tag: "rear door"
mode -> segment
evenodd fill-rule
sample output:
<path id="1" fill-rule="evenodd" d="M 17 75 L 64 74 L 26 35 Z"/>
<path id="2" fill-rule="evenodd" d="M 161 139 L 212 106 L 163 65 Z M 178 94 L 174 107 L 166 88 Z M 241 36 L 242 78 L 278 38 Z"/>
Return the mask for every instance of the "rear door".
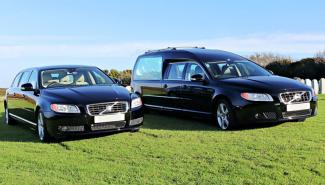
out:
<path id="1" fill-rule="evenodd" d="M 183 105 L 184 101 L 180 93 L 183 84 L 186 66 L 186 62 L 170 62 L 172 63 L 168 63 L 168 64 L 165 71 L 162 90 L 163 90 L 163 96 L 164 101 L 161 102 L 161 105 L 166 108 L 181 109 L 183 108 Z"/>

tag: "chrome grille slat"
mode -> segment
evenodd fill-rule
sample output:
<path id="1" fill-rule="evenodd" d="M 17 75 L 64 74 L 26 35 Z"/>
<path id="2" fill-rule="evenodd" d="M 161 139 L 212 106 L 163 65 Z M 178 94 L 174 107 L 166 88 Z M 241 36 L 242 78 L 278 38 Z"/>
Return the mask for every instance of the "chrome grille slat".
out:
<path id="1" fill-rule="evenodd" d="M 87 110 L 88 114 L 93 116 L 110 114 L 115 113 L 125 113 L 127 112 L 129 107 L 128 102 L 124 101 L 119 101 L 115 102 L 110 102 L 94 104 L 87 105 Z"/>
<path id="2" fill-rule="evenodd" d="M 288 92 L 280 93 L 279 98 L 281 102 L 286 104 L 299 103 L 309 102 L 311 99 L 311 92 L 307 91 L 294 91 L 292 92 Z M 295 98 L 298 97 L 300 98 Z"/>

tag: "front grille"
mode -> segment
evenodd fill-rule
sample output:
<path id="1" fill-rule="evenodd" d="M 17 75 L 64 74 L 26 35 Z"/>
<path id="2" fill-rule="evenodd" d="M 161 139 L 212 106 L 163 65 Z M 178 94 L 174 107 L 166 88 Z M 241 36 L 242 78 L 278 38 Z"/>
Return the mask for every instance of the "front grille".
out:
<path id="1" fill-rule="evenodd" d="M 311 99 L 311 93 L 308 91 L 296 91 L 294 92 L 289 92 L 281 93 L 280 96 L 280 101 L 286 104 L 297 103 L 309 102 Z"/>
<path id="2" fill-rule="evenodd" d="M 87 108 L 88 114 L 93 116 L 100 115 L 104 115 L 114 113 L 126 113 L 128 110 L 128 102 L 109 102 L 105 103 L 102 103 L 87 105 Z"/>
<path id="3" fill-rule="evenodd" d="M 302 110 L 298 111 L 284 112 L 282 114 L 284 119 L 285 118 L 297 117 L 304 116 L 309 116 L 311 115 L 311 111 L 310 109 L 308 110 Z"/>

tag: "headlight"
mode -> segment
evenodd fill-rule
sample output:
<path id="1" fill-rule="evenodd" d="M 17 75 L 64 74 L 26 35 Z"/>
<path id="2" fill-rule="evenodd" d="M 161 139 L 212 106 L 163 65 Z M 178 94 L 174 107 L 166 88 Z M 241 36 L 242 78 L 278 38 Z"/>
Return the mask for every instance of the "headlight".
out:
<path id="1" fill-rule="evenodd" d="M 140 97 L 134 99 L 132 99 L 131 106 L 131 108 L 136 108 L 142 106 L 142 101 Z"/>
<path id="2" fill-rule="evenodd" d="M 71 105 L 59 104 L 51 104 L 51 110 L 58 113 L 80 113 L 80 112 L 79 108 L 75 105 Z"/>
<path id="3" fill-rule="evenodd" d="M 246 93 L 241 93 L 241 97 L 246 100 L 253 101 L 259 101 L 272 102 L 273 100 L 273 99 L 269 94 L 257 93 L 250 93 L 244 92 Z"/>

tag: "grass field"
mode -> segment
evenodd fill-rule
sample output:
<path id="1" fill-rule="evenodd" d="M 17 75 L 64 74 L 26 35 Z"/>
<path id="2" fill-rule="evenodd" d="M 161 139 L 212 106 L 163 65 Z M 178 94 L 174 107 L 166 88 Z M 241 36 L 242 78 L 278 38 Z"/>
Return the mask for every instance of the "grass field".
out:
<path id="1" fill-rule="evenodd" d="M 165 116 L 160 113 L 150 113 L 146 115 L 144 125 L 140 132 L 134 133 L 127 132 L 93 138 L 80 138 L 75 140 L 49 144 L 39 143 L 32 131 L 21 124 L 14 126 L 7 126 L 0 123 L 0 184 L 137 184 L 288 184 L 325 184 L 325 96 L 320 96 L 319 101 L 319 115 L 302 123 L 287 123 L 276 125 L 255 126 L 235 131 L 224 132 L 216 129 L 218 128 L 206 121 L 184 119 L 170 115 Z M 3 109 L 1 105 L 0 112 L 0 117 L 3 121 Z"/>

